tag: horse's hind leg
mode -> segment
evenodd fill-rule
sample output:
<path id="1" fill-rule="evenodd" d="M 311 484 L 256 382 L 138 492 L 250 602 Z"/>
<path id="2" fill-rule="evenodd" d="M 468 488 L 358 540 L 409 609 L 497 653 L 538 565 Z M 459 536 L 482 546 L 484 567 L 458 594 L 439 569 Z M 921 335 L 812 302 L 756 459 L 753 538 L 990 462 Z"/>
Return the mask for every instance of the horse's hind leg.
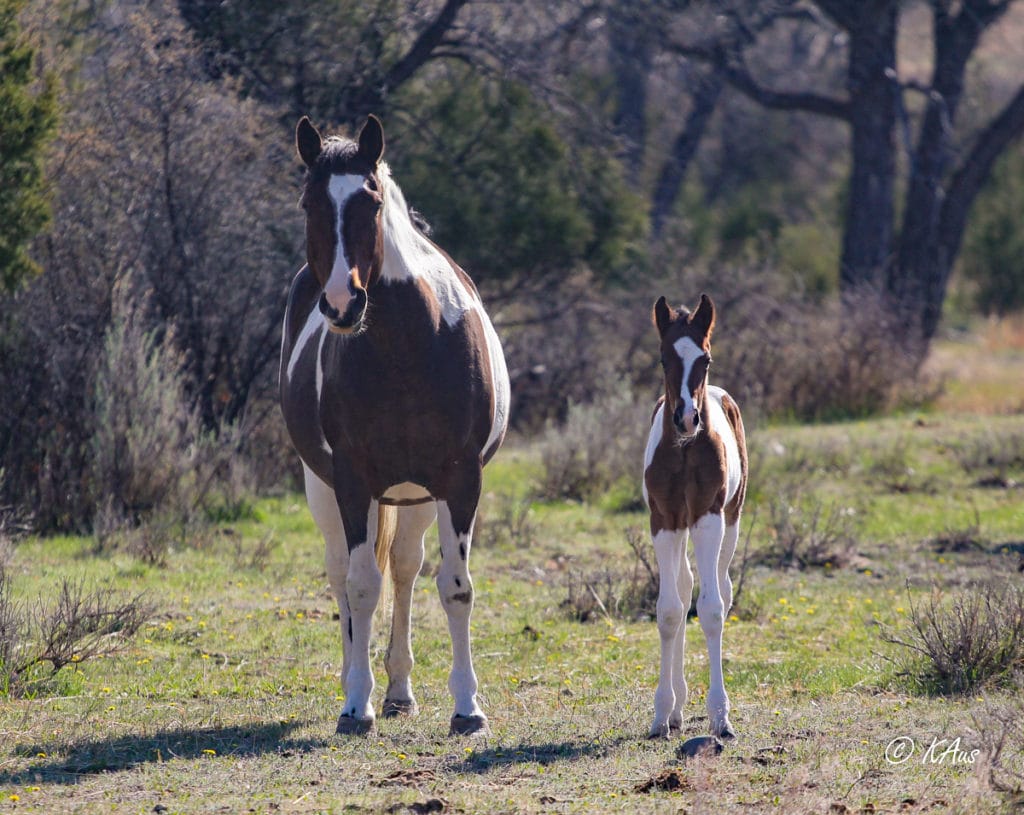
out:
<path id="1" fill-rule="evenodd" d="M 411 646 L 411 604 L 415 580 L 421 569 L 424 557 L 424 533 L 436 516 L 436 509 L 433 503 L 399 508 L 398 525 L 391 552 L 390 567 L 395 587 L 391 634 L 385 661 L 389 682 L 382 711 L 384 717 L 416 713 L 418 709 L 412 690 L 410 677 L 414 662 Z"/>
<path id="2" fill-rule="evenodd" d="M 480 491 L 481 474 L 478 466 L 473 472 L 468 467 L 460 473 L 461 482 L 447 500 L 438 500 L 438 526 L 442 560 L 436 582 L 442 603 L 448 618 L 449 630 L 452 642 L 453 662 L 448 684 L 455 701 L 455 711 L 451 720 L 450 734 L 460 735 L 487 732 L 487 721 L 476 699 L 478 685 L 472 662 L 470 638 L 470 620 L 473 604 L 473 588 L 468 566 L 472 533 Z"/>
<path id="3" fill-rule="evenodd" d="M 729 572 L 729 568 L 737 547 L 739 532 L 739 517 L 733 524 L 725 526 L 721 551 L 718 564 L 718 581 L 723 602 L 724 614 L 728 615 L 732 607 L 733 593 L 733 585 Z"/>
<path id="4" fill-rule="evenodd" d="M 697 606 L 698 615 L 707 643 L 709 662 L 709 686 L 707 702 L 711 733 L 716 736 L 730 737 L 734 735 L 728 716 L 729 710 L 729 701 L 725 690 L 722 663 L 722 636 L 724 621 L 724 605 L 719 583 L 719 564 L 723 541 L 724 521 L 721 513 L 708 513 L 697 520 L 691 529 L 701 586 Z"/>
<path id="5" fill-rule="evenodd" d="M 341 517 L 334 490 L 303 464 L 305 491 L 310 511 L 325 540 L 325 557 L 328 580 L 338 604 L 343 644 L 343 656 L 341 677 L 343 688 L 346 684 L 351 648 L 350 614 L 345 591 L 349 561 L 349 553 Z"/>

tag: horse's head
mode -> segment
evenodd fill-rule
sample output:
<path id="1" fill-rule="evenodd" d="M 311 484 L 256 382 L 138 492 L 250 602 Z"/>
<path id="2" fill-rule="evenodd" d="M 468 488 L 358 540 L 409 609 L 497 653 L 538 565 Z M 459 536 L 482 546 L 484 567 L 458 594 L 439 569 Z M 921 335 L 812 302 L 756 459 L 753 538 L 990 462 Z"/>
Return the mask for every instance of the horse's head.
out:
<path id="1" fill-rule="evenodd" d="M 354 142 L 336 137 L 324 139 L 306 116 L 299 120 L 296 132 L 297 151 L 308 169 L 301 203 L 306 215 L 307 261 L 322 289 L 319 307 L 332 331 L 345 334 L 361 331 L 367 303 L 367 291 L 380 275 L 383 250 L 380 212 L 383 202 L 378 166 L 384 150 L 383 130 L 380 121 L 371 114 Z"/>
<path id="2" fill-rule="evenodd" d="M 665 380 L 666 411 L 670 411 L 674 425 L 683 436 L 692 436 L 699 430 L 703 405 L 706 392 L 708 370 L 711 362 L 710 340 L 715 321 L 715 309 L 713 301 L 703 293 L 697 309 L 692 313 L 682 306 L 677 310 L 669 307 L 664 296 L 654 304 L 653 318 L 661 339 L 661 359 Z"/>

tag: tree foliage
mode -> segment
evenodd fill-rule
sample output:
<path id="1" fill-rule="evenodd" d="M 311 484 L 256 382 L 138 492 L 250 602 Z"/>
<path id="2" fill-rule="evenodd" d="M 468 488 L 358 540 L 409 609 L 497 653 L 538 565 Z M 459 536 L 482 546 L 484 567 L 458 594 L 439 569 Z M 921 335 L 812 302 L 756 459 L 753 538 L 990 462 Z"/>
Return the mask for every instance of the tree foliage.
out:
<path id="1" fill-rule="evenodd" d="M 44 168 L 45 153 L 57 125 L 56 87 L 52 76 L 37 77 L 34 68 L 35 50 L 22 34 L 18 16 L 27 0 L 0 0 L 0 290 L 12 291 L 23 281 L 38 272 L 38 267 L 28 254 L 29 244 L 49 222 L 50 212 Z"/>

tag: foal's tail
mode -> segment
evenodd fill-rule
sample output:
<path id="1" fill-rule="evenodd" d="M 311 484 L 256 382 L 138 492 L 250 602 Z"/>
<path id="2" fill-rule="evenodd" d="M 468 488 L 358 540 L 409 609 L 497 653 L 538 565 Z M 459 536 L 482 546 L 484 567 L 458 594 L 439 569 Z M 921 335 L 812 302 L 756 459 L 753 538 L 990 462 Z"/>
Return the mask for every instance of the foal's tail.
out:
<path id="1" fill-rule="evenodd" d="M 392 592 L 389 574 L 390 556 L 398 525 L 398 507 L 391 505 L 379 504 L 377 530 L 375 545 L 375 556 L 382 578 L 381 594 L 378 609 L 382 610 L 385 617 L 390 615 Z"/>

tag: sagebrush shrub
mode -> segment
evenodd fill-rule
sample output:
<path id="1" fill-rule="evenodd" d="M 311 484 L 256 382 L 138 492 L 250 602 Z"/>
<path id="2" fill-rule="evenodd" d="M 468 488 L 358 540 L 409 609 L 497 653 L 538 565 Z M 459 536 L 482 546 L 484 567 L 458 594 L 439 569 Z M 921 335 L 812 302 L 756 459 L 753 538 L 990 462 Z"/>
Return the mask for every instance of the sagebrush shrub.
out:
<path id="1" fill-rule="evenodd" d="M 598 395 L 593 401 L 583 404 L 571 404 L 565 421 L 561 423 L 550 422 L 540 441 L 542 468 L 538 489 L 539 495 L 546 499 L 594 500 L 619 483 L 636 484 L 633 488 L 639 495 L 645 442 L 650 425 L 651 405 L 640 403 L 631 387 L 620 382 Z"/>
<path id="2" fill-rule="evenodd" d="M 902 651 L 895 658 L 905 676 L 926 690 L 949 694 L 964 693 L 990 682 L 1006 681 L 1019 684 L 1024 674 L 1024 586 L 992 581 L 975 586 L 948 599 L 935 589 L 923 604 L 911 603 L 909 624 L 901 631 L 886 630 L 882 635 L 885 641 L 900 647 Z"/>

